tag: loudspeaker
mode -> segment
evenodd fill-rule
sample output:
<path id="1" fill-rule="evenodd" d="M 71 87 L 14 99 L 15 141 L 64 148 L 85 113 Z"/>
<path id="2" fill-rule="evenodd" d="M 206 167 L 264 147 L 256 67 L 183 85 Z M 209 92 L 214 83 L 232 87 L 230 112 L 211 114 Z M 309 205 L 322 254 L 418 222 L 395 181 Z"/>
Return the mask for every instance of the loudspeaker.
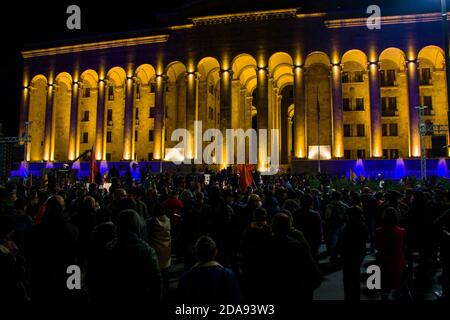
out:
<path id="1" fill-rule="evenodd" d="M 436 158 L 446 157 L 447 155 L 447 147 L 446 149 L 447 143 L 447 139 L 446 135 L 433 135 L 432 138 L 432 144 L 431 157 Z"/>

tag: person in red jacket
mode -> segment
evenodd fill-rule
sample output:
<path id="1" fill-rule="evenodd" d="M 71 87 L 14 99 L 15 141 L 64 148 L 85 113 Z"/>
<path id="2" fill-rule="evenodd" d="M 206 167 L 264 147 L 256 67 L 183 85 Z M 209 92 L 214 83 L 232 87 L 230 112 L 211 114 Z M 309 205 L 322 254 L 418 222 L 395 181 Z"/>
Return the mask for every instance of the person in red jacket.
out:
<path id="1" fill-rule="evenodd" d="M 375 237 L 375 241 L 377 252 L 377 263 L 381 270 L 381 287 L 383 298 L 387 298 L 393 290 L 397 294 L 402 287 L 404 274 L 406 265 L 405 252 L 406 234 L 406 230 L 398 226 L 399 220 L 399 215 L 396 209 L 392 207 L 387 207 L 382 217 L 382 226 L 376 230 Z"/>

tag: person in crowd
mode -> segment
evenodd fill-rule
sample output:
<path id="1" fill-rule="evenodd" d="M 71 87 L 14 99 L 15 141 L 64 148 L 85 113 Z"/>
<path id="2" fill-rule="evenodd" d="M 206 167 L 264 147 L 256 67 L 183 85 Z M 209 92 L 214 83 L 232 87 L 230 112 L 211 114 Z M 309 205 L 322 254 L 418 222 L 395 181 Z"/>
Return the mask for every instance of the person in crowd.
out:
<path id="1" fill-rule="evenodd" d="M 293 225 L 296 229 L 301 231 L 305 237 L 311 249 L 312 254 L 314 258 L 318 261 L 319 257 L 319 251 L 322 240 L 322 220 L 319 213 L 312 209 L 313 203 L 313 197 L 309 194 L 305 194 L 301 197 L 300 202 L 301 206 L 299 210 L 292 212 L 293 220 Z"/>
<path id="2" fill-rule="evenodd" d="M 171 239 L 170 228 L 171 230 L 170 220 L 165 213 L 163 207 L 160 205 L 156 207 L 155 216 L 146 221 L 147 225 L 148 243 L 156 252 L 162 277 L 163 285 L 162 297 L 164 301 L 168 298 L 169 286 L 169 272 L 171 264 Z"/>
<path id="3" fill-rule="evenodd" d="M 338 241 L 338 247 L 341 254 L 341 259 L 343 271 L 344 299 L 350 301 L 355 301 L 360 300 L 361 265 L 366 254 L 367 227 L 364 221 L 364 212 L 359 206 L 352 206 L 347 211 L 348 220 L 343 228 Z"/>
<path id="4" fill-rule="evenodd" d="M 104 271 L 108 268 L 107 259 L 107 254 L 106 245 L 115 238 L 117 229 L 115 224 L 111 220 L 111 213 L 107 208 L 102 208 L 96 211 L 95 220 L 95 225 L 90 236 L 87 255 L 87 262 L 86 281 L 90 295 L 89 298 L 93 300 L 98 299 L 106 294 L 105 290 L 107 287 L 107 281 L 109 281 L 106 276 Z"/>
<path id="5" fill-rule="evenodd" d="M 31 232 L 30 243 L 30 256 L 31 278 L 32 290 L 31 294 L 34 299 L 42 301 L 57 300 L 71 300 L 76 299 L 77 293 L 68 289 L 66 283 L 68 266 L 77 265 L 78 244 L 79 234 L 77 227 L 69 222 L 64 211 L 65 207 L 64 199 L 60 196 L 51 196 L 45 204 L 45 209 L 41 224 L 34 226 Z"/>
<path id="6" fill-rule="evenodd" d="M 162 278 L 157 255 L 154 249 L 150 246 L 141 238 L 143 228 L 141 218 L 135 210 L 128 209 L 120 212 L 118 217 L 117 226 L 117 236 L 114 240 L 107 244 L 107 256 L 109 268 L 106 269 L 107 276 L 106 289 L 108 300 L 117 301 L 130 301 L 156 305 L 161 300 L 162 294 Z"/>
<path id="7" fill-rule="evenodd" d="M 0 215 L 0 294 L 0 300 L 4 303 L 14 301 L 24 301 L 29 299 L 25 285 L 25 273 L 26 269 L 24 257 L 19 253 L 19 249 L 12 239 L 15 223 L 13 216 L 7 215 Z"/>
<path id="8" fill-rule="evenodd" d="M 84 269 L 86 262 L 89 244 L 90 238 L 94 227 L 96 223 L 96 216 L 97 204 L 95 199 L 91 196 L 87 196 L 83 198 L 83 204 L 79 211 L 72 217 L 71 222 L 77 227 L 79 232 L 78 243 L 78 261 L 80 266 Z"/>
<path id="9" fill-rule="evenodd" d="M 180 302 L 189 303 L 204 303 L 208 304 L 217 303 L 236 303 L 242 301 L 242 293 L 237 278 L 232 270 L 224 267 L 215 260 L 218 252 L 216 244 L 212 238 L 208 236 L 203 236 L 198 239 L 195 248 L 196 255 L 198 261 L 190 270 L 183 274 L 178 283 L 178 297 Z"/>
<path id="10" fill-rule="evenodd" d="M 278 302 L 285 301 L 307 301 L 313 299 L 314 290 L 318 288 L 323 279 L 315 261 L 311 255 L 308 247 L 288 236 L 291 229 L 291 220 L 289 216 L 283 213 L 279 213 L 274 216 L 271 224 L 273 236 L 271 239 L 269 249 L 269 276 L 268 274 L 269 281 L 270 301 L 274 301 Z"/>
<path id="11" fill-rule="evenodd" d="M 381 284 L 383 299 L 390 299 L 392 293 L 392 298 L 397 299 L 404 284 L 404 275 L 406 264 L 405 254 L 406 244 L 406 231 L 398 226 L 399 222 L 399 215 L 398 210 L 392 207 L 389 207 L 385 209 L 382 219 L 382 227 L 376 230 L 375 237 L 375 241 L 377 253 L 377 264 L 381 270 Z"/>
<path id="12" fill-rule="evenodd" d="M 331 195 L 331 202 L 327 205 L 325 213 L 325 217 L 326 237 L 327 248 L 330 258 L 330 262 L 336 262 L 338 259 L 337 242 L 342 228 L 347 220 L 346 214 L 348 207 L 348 205 L 342 201 L 342 195 L 339 191 L 334 191 Z"/>
<path id="13" fill-rule="evenodd" d="M 245 229 L 241 239 L 240 250 L 241 261 L 244 285 L 243 286 L 246 298 L 253 301 L 258 301 L 269 294 L 267 282 L 264 280 L 267 273 L 266 267 L 268 263 L 267 258 L 268 260 L 267 252 L 269 247 L 269 243 L 271 235 L 271 229 L 267 222 L 267 213 L 265 209 L 261 207 L 254 210 L 252 223 Z"/>

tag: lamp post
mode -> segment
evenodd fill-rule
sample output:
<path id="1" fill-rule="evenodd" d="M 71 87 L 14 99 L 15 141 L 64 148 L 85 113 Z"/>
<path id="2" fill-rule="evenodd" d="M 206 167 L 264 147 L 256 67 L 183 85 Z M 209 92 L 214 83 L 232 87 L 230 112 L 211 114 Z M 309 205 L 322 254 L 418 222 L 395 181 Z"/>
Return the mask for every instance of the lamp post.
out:
<path id="1" fill-rule="evenodd" d="M 421 151 L 420 160 L 421 180 L 423 181 L 427 179 L 426 159 L 425 148 L 425 137 L 427 133 L 427 127 L 425 123 L 423 122 L 423 118 L 425 111 L 426 108 L 427 110 L 427 106 L 417 106 L 416 109 L 418 109 L 419 115 L 419 123 L 420 143 Z"/>

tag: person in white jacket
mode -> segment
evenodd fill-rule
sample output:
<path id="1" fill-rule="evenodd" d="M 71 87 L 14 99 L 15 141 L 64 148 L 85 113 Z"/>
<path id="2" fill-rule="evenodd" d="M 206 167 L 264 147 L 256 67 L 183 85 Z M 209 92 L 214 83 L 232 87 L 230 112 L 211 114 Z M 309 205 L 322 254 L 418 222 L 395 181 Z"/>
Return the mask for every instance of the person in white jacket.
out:
<path id="1" fill-rule="evenodd" d="M 171 224 L 170 220 L 165 213 L 163 207 L 158 205 L 155 209 L 155 216 L 147 220 L 147 232 L 149 245 L 156 251 L 163 280 L 163 300 L 167 297 L 169 282 L 169 271 L 171 264 Z"/>

